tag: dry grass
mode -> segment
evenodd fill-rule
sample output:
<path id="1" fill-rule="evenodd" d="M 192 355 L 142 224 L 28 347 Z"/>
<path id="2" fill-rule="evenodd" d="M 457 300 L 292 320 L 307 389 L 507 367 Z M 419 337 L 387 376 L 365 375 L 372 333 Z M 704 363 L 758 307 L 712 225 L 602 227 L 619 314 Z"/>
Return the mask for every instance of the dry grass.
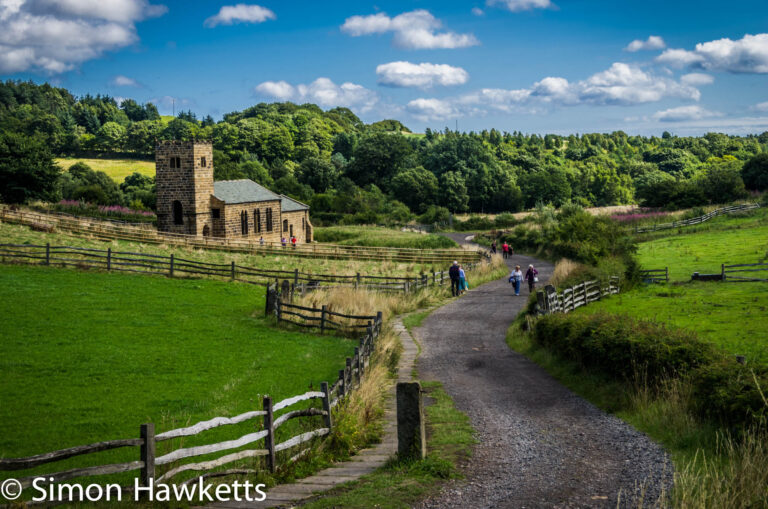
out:
<path id="1" fill-rule="evenodd" d="M 575 274 L 585 269 L 584 265 L 566 258 L 563 258 L 556 263 L 550 282 L 554 286 L 558 287 L 565 281 Z"/>

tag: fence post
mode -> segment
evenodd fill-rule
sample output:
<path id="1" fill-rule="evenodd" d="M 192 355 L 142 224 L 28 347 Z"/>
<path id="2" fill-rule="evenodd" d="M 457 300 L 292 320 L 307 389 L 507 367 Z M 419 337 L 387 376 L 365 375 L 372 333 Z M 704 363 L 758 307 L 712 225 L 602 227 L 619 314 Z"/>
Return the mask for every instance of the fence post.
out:
<path id="1" fill-rule="evenodd" d="M 327 306 L 322 304 L 321 313 L 320 331 L 322 335 L 323 334 L 325 330 L 325 326 L 326 318 Z"/>
<path id="2" fill-rule="evenodd" d="M 324 421 L 325 427 L 329 429 L 329 432 L 332 428 L 332 423 L 331 404 L 330 396 L 329 387 L 327 382 L 321 382 L 321 390 L 324 394 L 322 399 L 322 403 L 323 411 L 327 412 L 324 417 Z"/>
<path id="3" fill-rule="evenodd" d="M 353 385 L 352 366 L 352 360 L 351 356 L 346 358 L 345 371 L 345 385 L 347 384 L 346 380 L 348 380 L 348 387 L 351 389 Z"/>
<path id="4" fill-rule="evenodd" d="M 267 466 L 270 472 L 275 472 L 275 451 L 273 421 L 273 406 L 271 397 L 265 396 L 263 399 L 263 410 L 266 412 L 264 416 L 264 428 L 267 432 L 265 439 L 265 448 L 267 449 L 268 453 L 266 457 L 267 461 Z"/>
<path id="5" fill-rule="evenodd" d="M 424 459 L 426 455 L 426 444 L 425 423 L 421 391 L 421 385 L 417 382 L 397 383 L 396 393 L 397 419 L 398 458 L 407 458 L 419 460 Z"/>
<path id="6" fill-rule="evenodd" d="M 174 254 L 172 253 L 170 254 L 169 269 L 169 277 L 174 277 Z"/>
<path id="7" fill-rule="evenodd" d="M 231 278 L 233 281 L 236 277 L 236 268 L 235 263 L 233 260 L 231 263 Z"/>
<path id="8" fill-rule="evenodd" d="M 537 306 L 539 314 L 548 314 L 547 303 L 544 292 L 540 290 L 536 291 L 537 299 Z"/>
<path id="9" fill-rule="evenodd" d="M 46 243 L 46 265 L 50 265 L 50 243 Z"/>
<path id="10" fill-rule="evenodd" d="M 106 263 L 108 272 L 110 269 L 111 271 L 111 260 L 112 254 L 111 247 L 109 247 L 107 251 L 107 261 Z"/>
<path id="11" fill-rule="evenodd" d="M 357 271 L 356 278 L 355 289 L 356 289 L 360 286 L 361 282 L 361 274 L 358 272 Z"/>
<path id="12" fill-rule="evenodd" d="M 361 360 L 360 351 L 359 347 L 355 347 L 354 350 L 354 359 L 356 360 L 358 372 L 357 375 L 357 379 L 358 385 L 359 385 L 362 379 L 361 366 Z"/>
<path id="13" fill-rule="evenodd" d="M 155 430 L 153 422 L 140 425 L 140 437 L 143 441 L 140 450 L 140 459 L 144 464 L 140 472 L 140 480 L 142 486 L 147 487 L 154 482 L 155 472 L 155 459 L 156 453 Z"/>
<path id="14" fill-rule="evenodd" d="M 359 340 L 359 350 L 360 354 L 359 361 L 359 375 L 361 379 L 363 378 L 365 369 L 365 363 L 367 347 L 366 346 L 366 338 L 364 337 Z"/>
<path id="15" fill-rule="evenodd" d="M 434 269 L 432 269 L 432 276 L 433 286 L 437 285 L 436 284 L 436 274 Z"/>
<path id="16" fill-rule="evenodd" d="M 724 281 L 725 281 L 726 277 L 724 267 L 725 267 L 724 264 L 721 264 L 721 280 Z"/>
<path id="17" fill-rule="evenodd" d="M 299 271 L 297 267 L 294 271 L 294 285 L 298 285 Z"/>
<path id="18" fill-rule="evenodd" d="M 278 324 L 281 320 L 281 302 L 282 304 L 280 297 L 276 297 L 275 305 L 276 309 L 276 315 Z"/>
<path id="19" fill-rule="evenodd" d="M 667 265 L 665 268 L 665 282 L 669 282 L 668 267 Z"/>
<path id="20" fill-rule="evenodd" d="M 345 373 L 344 369 L 340 369 L 342 370 L 339 370 L 339 378 L 338 382 L 339 386 L 339 398 L 341 399 L 345 394 L 346 390 L 345 377 Z"/>

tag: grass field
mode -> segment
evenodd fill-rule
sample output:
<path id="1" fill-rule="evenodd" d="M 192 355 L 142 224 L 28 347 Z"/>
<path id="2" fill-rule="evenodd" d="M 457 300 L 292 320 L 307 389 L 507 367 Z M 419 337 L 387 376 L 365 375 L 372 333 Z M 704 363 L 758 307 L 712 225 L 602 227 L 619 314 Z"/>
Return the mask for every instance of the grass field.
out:
<path id="1" fill-rule="evenodd" d="M 201 280 L 172 280 L 161 277 L 67 270 L 54 268 L 0 265 L 0 338 L 0 369 L 3 389 L 0 396 L 0 457 L 22 456 L 110 439 L 138 437 L 140 423 L 155 422 L 157 433 L 217 416 L 229 416 L 260 408 L 263 395 L 271 395 L 276 401 L 335 379 L 345 357 L 351 354 L 357 341 L 275 329 L 263 318 L 264 289 L 252 285 Z M 220 428 L 184 440 L 184 446 L 230 439 L 253 430 L 253 422 Z M 124 460 L 136 454 L 135 449 L 98 453 L 101 458 Z M 80 466 L 82 458 L 56 463 L 53 468 Z M 158 449 L 170 447 L 163 442 Z"/>
<path id="2" fill-rule="evenodd" d="M 135 159 L 84 158 L 57 158 L 56 161 L 64 170 L 68 170 L 74 163 L 82 162 L 88 165 L 95 171 L 102 171 L 118 183 L 122 183 L 126 177 L 136 172 L 153 177 L 155 176 L 155 162 L 151 161 Z"/>
<path id="3" fill-rule="evenodd" d="M 430 271 L 434 267 L 430 264 L 323 259 L 273 255 L 253 255 L 245 253 L 184 248 L 180 246 L 169 246 L 126 241 L 105 241 L 68 234 L 64 232 L 48 233 L 33 231 L 29 227 L 4 223 L 0 223 L 0 243 L 43 245 L 47 243 L 79 247 L 90 247 L 104 250 L 110 247 L 115 251 L 122 251 L 163 255 L 167 256 L 172 252 L 178 257 L 213 263 L 229 263 L 234 260 L 238 265 L 277 270 L 293 270 L 297 267 L 300 271 L 327 274 L 353 275 L 359 272 L 365 275 L 417 276 L 421 270 Z M 434 270 L 444 270 L 448 267 L 435 266 Z"/>
<path id="4" fill-rule="evenodd" d="M 389 228 L 369 226 L 338 226 L 336 227 L 319 227 L 315 229 L 315 240 L 319 242 L 326 242 L 336 244 L 375 247 L 397 247 L 423 249 L 456 248 L 457 244 L 449 238 L 434 234 L 426 234 Z"/>

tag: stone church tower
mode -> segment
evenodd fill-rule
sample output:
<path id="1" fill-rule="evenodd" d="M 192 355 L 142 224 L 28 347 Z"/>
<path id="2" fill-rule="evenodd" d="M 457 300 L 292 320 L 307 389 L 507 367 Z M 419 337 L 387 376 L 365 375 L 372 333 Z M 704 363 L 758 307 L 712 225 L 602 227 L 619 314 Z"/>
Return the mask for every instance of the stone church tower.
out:
<path id="1" fill-rule="evenodd" d="M 192 235 L 211 235 L 211 197 L 214 191 L 212 142 L 208 141 L 159 141 L 156 147 L 156 180 L 158 231 Z"/>

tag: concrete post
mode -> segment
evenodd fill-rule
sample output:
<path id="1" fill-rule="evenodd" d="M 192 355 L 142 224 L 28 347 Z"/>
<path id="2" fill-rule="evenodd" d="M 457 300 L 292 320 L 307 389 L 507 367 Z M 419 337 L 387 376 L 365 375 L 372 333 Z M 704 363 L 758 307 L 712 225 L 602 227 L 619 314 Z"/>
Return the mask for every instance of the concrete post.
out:
<path id="1" fill-rule="evenodd" d="M 425 423 L 420 383 L 416 382 L 397 383 L 396 399 L 397 403 L 397 420 L 398 454 L 401 459 L 410 459 L 419 460 L 426 457 L 426 444 Z"/>

